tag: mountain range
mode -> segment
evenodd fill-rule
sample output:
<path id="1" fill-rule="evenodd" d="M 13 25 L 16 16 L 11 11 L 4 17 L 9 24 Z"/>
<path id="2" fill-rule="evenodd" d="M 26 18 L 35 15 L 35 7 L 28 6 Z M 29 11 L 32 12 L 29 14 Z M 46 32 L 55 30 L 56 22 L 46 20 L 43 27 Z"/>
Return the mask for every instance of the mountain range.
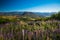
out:
<path id="1" fill-rule="evenodd" d="M 49 12 L 51 13 L 47 12 L 42 12 L 44 13 L 40 12 L 0 12 L 0 15 L 16 15 L 23 16 L 27 16 L 38 17 L 43 17 L 52 16 L 50 15 L 57 13 L 55 12 Z"/>

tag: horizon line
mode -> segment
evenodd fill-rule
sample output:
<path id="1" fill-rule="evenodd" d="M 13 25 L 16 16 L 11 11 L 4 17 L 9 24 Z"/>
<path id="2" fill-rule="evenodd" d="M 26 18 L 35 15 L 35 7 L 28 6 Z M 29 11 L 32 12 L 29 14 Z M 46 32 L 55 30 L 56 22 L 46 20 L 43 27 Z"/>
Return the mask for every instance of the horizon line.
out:
<path id="1" fill-rule="evenodd" d="M 43 12 L 41 13 L 46 12 L 50 12 L 48 13 L 53 12 L 60 12 L 60 11 L 25 11 L 19 10 L 15 11 L 17 10 L 13 10 L 11 11 L 0 11 L 1 12 Z"/>

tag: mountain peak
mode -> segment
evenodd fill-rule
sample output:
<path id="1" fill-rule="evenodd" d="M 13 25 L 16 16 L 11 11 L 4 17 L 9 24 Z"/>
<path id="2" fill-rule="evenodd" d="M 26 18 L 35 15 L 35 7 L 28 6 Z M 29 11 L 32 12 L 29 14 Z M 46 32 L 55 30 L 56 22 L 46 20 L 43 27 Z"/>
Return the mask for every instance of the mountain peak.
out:
<path id="1" fill-rule="evenodd" d="M 23 16 L 27 16 L 35 18 L 39 17 L 39 16 L 32 12 L 25 12 L 21 15 Z"/>

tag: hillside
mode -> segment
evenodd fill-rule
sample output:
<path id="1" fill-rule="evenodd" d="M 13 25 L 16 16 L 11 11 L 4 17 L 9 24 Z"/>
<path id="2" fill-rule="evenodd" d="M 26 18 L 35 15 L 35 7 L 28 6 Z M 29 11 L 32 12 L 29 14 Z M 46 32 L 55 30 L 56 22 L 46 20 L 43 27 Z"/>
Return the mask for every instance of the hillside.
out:
<path id="1" fill-rule="evenodd" d="M 41 17 L 32 12 L 25 12 L 21 15 L 24 16 L 25 16 L 33 18 L 37 18 Z"/>
<path id="2" fill-rule="evenodd" d="M 44 13 L 38 12 L 0 12 L 0 15 L 7 15 L 5 16 L 10 15 L 14 15 L 25 16 L 36 17 L 43 17 L 52 16 L 50 15 L 57 13 L 55 12 L 50 12 L 52 13 L 46 12 L 42 12 Z"/>

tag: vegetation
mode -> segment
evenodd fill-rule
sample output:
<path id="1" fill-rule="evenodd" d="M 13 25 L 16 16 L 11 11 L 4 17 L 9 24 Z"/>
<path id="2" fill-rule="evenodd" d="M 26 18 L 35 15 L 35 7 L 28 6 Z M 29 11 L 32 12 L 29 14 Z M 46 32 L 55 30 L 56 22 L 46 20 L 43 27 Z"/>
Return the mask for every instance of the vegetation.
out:
<path id="1" fill-rule="evenodd" d="M 39 18 L 25 17 L 27 16 L 17 17 L 16 15 L 14 16 L 10 16 L 12 15 L 8 16 L 3 16 L 5 15 L 1 16 L 0 17 L 0 40 L 60 40 L 60 15 L 59 17 L 60 13 L 59 11 L 57 14 L 54 14 L 50 17 L 39 17 L 41 18 L 37 17 Z M 51 19 L 52 19 L 52 20 L 51 21 Z M 59 20 L 59 21 L 58 22 L 58 20 Z"/>
<path id="2" fill-rule="evenodd" d="M 58 14 L 54 14 L 50 17 L 53 19 L 60 20 L 60 12 L 56 13 Z"/>

